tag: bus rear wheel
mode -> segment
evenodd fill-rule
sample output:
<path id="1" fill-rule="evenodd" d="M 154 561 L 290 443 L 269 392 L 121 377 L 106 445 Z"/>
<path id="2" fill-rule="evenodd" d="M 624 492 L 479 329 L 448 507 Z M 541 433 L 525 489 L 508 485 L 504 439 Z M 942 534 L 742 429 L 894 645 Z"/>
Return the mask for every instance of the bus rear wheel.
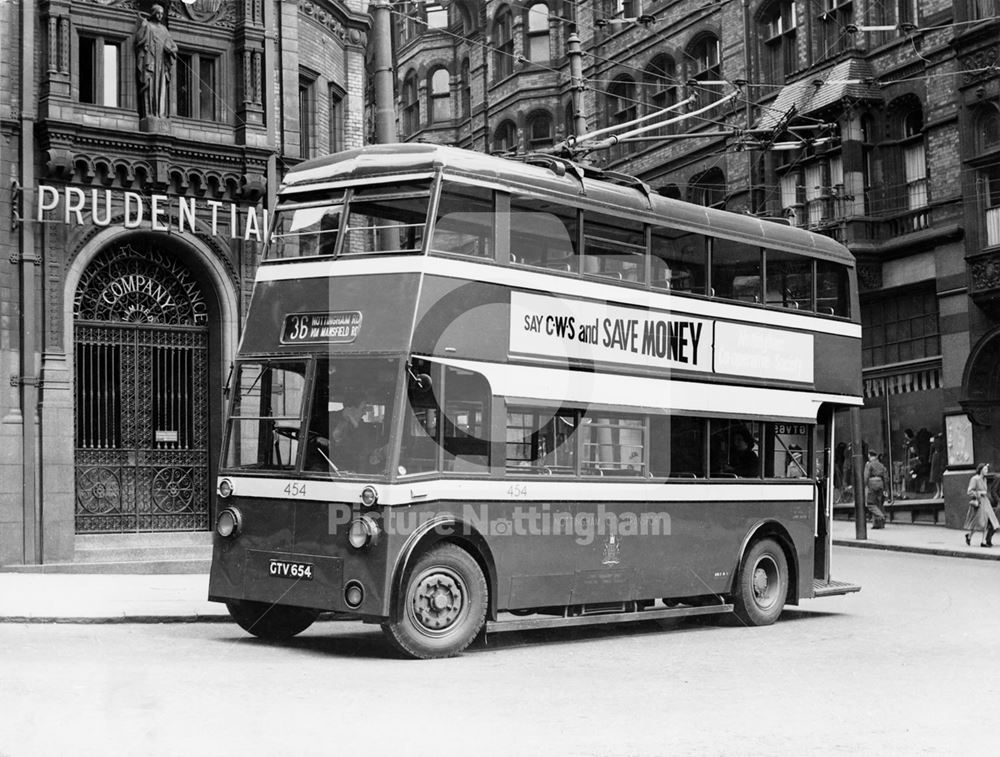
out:
<path id="1" fill-rule="evenodd" d="M 775 622 L 781 614 L 787 594 L 789 583 L 787 559 L 780 545 L 772 539 L 766 538 L 756 542 L 751 546 L 742 563 L 734 596 L 734 612 L 739 620 L 748 625 L 757 626 L 769 625 Z"/>
<path id="2" fill-rule="evenodd" d="M 315 621 L 319 614 L 317 610 L 245 600 L 233 600 L 225 603 L 231 616 L 239 626 L 249 633 L 262 639 L 272 641 L 285 640 L 291 638 L 305 630 Z"/>
<path id="3" fill-rule="evenodd" d="M 484 623 L 488 599 L 488 587 L 482 571 L 470 554 L 454 544 L 443 544 L 432 549 L 420 557 L 409 572 L 401 593 L 398 620 L 383 624 L 382 629 L 394 647 L 408 657 L 427 659 L 453 656 L 461 652 L 476 638 Z"/>

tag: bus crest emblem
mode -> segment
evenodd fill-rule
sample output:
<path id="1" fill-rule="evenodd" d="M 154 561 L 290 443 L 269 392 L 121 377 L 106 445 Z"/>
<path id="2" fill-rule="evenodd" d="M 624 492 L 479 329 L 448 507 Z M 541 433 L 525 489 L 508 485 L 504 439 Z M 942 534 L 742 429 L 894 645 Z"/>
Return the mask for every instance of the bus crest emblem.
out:
<path id="1" fill-rule="evenodd" d="M 602 564 L 608 566 L 620 564 L 620 546 L 616 539 L 615 535 L 611 534 L 607 542 L 604 547 L 603 553 Z"/>

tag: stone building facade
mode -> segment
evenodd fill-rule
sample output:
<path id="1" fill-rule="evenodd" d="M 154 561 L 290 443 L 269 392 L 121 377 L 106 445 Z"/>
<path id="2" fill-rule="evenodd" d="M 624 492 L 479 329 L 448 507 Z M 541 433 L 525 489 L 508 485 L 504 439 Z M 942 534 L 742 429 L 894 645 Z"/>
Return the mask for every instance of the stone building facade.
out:
<path id="1" fill-rule="evenodd" d="M 223 387 L 237 345 L 270 209 L 283 172 L 305 158 L 361 144 L 366 50 L 370 22 L 361 0 L 184 0 L 25 0 L 0 4 L 0 218 L 6 231 L 0 237 L 0 368 L 0 565 L 69 562 L 84 535 L 208 530 L 213 520 L 212 491 L 223 412 Z M 164 112 L 139 114 L 140 87 L 149 75 L 164 94 Z M 157 15 L 157 4 L 164 23 L 155 33 L 136 34 Z"/>
<path id="2" fill-rule="evenodd" d="M 965 511 L 964 487 L 974 462 L 1000 457 L 998 404 L 1000 400 L 1000 163 L 1000 6 L 990 0 L 746 0 L 719 3 L 693 0 L 597 0 L 588 4 L 553 0 L 455 0 L 448 4 L 394 3 L 399 131 L 403 139 L 436 141 L 500 153 L 548 149 L 574 135 L 577 107 L 591 132 L 620 125 L 673 106 L 699 115 L 636 134 L 635 139 L 576 154 L 604 168 L 635 175 L 661 193 L 814 229 L 846 243 L 858 259 L 862 302 L 865 407 L 862 411 L 863 443 L 880 451 L 892 472 L 894 495 L 899 502 L 932 500 L 913 514 L 940 516 L 948 501 L 948 521 L 954 525 Z M 572 77 L 571 33 L 581 40 L 583 82 Z M 946 466 L 940 498 L 931 470 Z"/>

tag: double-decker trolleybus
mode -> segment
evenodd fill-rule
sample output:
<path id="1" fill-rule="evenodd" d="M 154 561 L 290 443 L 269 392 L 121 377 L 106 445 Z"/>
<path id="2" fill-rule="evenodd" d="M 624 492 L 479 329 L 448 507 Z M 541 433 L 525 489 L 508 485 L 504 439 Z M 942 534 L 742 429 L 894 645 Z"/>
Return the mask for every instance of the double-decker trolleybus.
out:
<path id="1" fill-rule="evenodd" d="M 228 390 L 229 410 L 218 485 L 218 512 L 209 592 L 246 631 L 268 639 L 301 633 L 325 610 L 380 624 L 390 641 L 406 655 L 424 658 L 457 654 L 483 631 L 731 612 L 748 625 L 772 624 L 788 602 L 858 589 L 830 577 L 833 432 L 838 410 L 861 403 L 859 314 L 854 257 L 835 241 L 788 225 L 667 199 L 638 181 L 551 157 L 514 161 L 448 147 L 406 144 L 374 146 L 308 161 L 286 175 Z"/>

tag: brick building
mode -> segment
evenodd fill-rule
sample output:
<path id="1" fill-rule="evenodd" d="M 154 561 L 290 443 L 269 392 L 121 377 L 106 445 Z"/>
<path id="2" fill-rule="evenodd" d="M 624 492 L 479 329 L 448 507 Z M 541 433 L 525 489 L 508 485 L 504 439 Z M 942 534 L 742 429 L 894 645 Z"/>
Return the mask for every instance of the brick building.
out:
<path id="1" fill-rule="evenodd" d="M 401 3 L 394 5 L 399 125 L 402 138 L 448 142 L 492 152 L 529 151 L 554 145 L 574 133 L 574 88 L 568 42 L 574 31 L 581 43 L 584 86 L 580 101 L 589 132 L 627 122 L 676 104 L 699 115 L 589 154 L 592 163 L 637 176 L 659 192 L 691 201 L 770 217 L 828 234 L 848 245 L 858 259 L 862 292 L 865 406 L 862 415 L 864 443 L 880 450 L 893 473 L 896 499 L 926 503 L 912 512 L 940 514 L 945 506 L 928 477 L 935 443 L 947 465 L 944 481 L 950 524 L 965 514 L 964 489 L 972 463 L 1000 455 L 998 423 L 1000 339 L 1000 169 L 996 168 L 1000 147 L 1000 8 L 991 0 L 750 0 L 723 2 L 687 0 L 596 0 L 592 2 L 456 0 L 448 5 Z"/>
<path id="2" fill-rule="evenodd" d="M 152 0 L 23 0 L 0 4 L 0 217 L 6 231 L 0 237 L 0 368 L 0 565 L 70 561 L 93 533 L 207 531 L 222 416 L 223 386 L 238 339 L 274 193 L 284 171 L 304 158 L 360 144 L 363 119 L 364 52 L 371 22 L 361 1 L 160 0 L 159 19 Z"/>

